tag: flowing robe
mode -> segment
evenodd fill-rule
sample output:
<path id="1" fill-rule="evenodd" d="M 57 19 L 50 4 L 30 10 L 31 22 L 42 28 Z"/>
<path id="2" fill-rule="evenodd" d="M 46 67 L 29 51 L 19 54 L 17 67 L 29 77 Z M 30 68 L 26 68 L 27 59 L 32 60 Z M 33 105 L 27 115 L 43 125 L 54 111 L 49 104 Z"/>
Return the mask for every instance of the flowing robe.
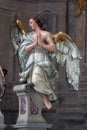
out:
<path id="1" fill-rule="evenodd" d="M 23 34 L 23 38 L 19 48 L 18 51 L 19 60 L 21 67 L 22 72 L 20 74 L 20 82 L 24 82 L 27 81 L 29 83 L 33 83 L 34 85 L 34 89 L 40 93 L 42 93 L 48 96 L 49 100 L 53 101 L 57 99 L 57 98 L 54 93 L 55 86 L 54 83 L 55 85 L 55 80 L 59 79 L 58 78 L 58 72 L 55 68 L 50 59 L 50 53 L 46 50 L 43 48 L 39 46 L 38 45 L 31 50 L 32 51 L 26 52 L 25 51 L 25 46 L 31 44 L 35 42 L 35 39 L 31 37 L 31 34 L 34 33 L 33 31 L 32 33 L 28 33 L 24 35 Z"/>

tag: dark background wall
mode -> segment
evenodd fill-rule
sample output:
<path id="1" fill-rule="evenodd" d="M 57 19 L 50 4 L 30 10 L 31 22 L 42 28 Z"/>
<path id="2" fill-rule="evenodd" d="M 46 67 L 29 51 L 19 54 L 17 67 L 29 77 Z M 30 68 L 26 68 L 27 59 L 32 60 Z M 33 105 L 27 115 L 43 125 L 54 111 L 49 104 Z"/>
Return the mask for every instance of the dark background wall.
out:
<path id="1" fill-rule="evenodd" d="M 19 68 L 17 58 L 14 54 L 13 51 L 9 35 L 9 29 L 11 22 L 14 20 L 16 13 L 20 19 L 21 18 L 26 30 L 26 31 L 30 31 L 29 27 L 28 26 L 28 21 L 30 17 L 33 17 L 38 14 L 42 17 L 48 26 L 49 31 L 56 33 L 60 31 L 63 31 L 70 35 L 76 43 L 77 46 L 80 51 L 81 55 L 83 58 L 81 61 L 81 69 L 80 84 L 79 91 L 77 92 L 66 82 L 66 78 L 65 69 L 60 66 L 58 66 L 58 67 L 60 74 L 60 78 L 59 78 L 57 83 L 56 84 L 56 93 L 59 98 L 59 104 L 58 104 L 56 113 L 50 113 L 44 112 L 44 114 L 48 121 L 50 116 L 54 119 L 53 124 L 55 124 L 55 126 L 53 129 L 57 130 L 58 128 L 61 130 L 78 130 L 76 129 L 82 130 L 86 129 L 87 117 L 87 36 L 86 38 L 87 30 L 87 11 L 83 10 L 79 16 L 76 16 L 76 9 L 74 3 L 70 0 L 18 0 L 0 0 L 0 63 L 2 67 L 7 69 L 8 73 L 6 77 L 7 85 L 6 93 L 2 101 L 1 106 L 3 112 L 5 116 L 5 123 L 8 124 L 15 123 L 16 121 L 18 110 L 18 101 L 16 96 L 12 89 L 14 84 L 18 84 L 18 78 Z M 15 115 L 13 120 L 13 114 Z"/>

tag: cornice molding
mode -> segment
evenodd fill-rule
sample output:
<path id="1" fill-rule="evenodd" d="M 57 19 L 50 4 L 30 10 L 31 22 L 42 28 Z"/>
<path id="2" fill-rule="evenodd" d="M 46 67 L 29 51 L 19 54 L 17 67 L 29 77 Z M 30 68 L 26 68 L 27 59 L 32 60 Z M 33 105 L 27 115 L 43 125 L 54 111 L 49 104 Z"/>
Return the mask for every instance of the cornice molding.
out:
<path id="1" fill-rule="evenodd" d="M 87 63 L 87 29 L 85 29 L 85 41 L 84 54 L 84 62 Z M 87 28 L 87 11 L 86 13 L 85 24 L 85 28 Z"/>
<path id="2" fill-rule="evenodd" d="M 61 2 L 74 1 L 72 0 L 17 0 L 15 1 L 23 2 L 36 3 L 50 3 Z"/>
<path id="3" fill-rule="evenodd" d="M 13 13 L 16 13 L 16 11 L 17 10 L 8 8 L 2 7 L 0 7 L 0 13 L 2 13 L 10 15 Z"/>

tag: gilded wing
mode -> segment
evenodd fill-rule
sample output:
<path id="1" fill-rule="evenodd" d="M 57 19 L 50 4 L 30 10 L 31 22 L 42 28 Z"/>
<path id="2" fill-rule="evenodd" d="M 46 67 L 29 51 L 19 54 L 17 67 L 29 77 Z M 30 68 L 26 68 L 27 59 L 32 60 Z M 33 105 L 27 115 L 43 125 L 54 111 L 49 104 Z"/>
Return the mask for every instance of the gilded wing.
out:
<path id="1" fill-rule="evenodd" d="M 60 33 L 54 34 L 52 35 L 53 39 L 56 44 L 55 43 L 56 47 L 56 53 L 51 55 L 53 56 L 51 57 L 56 57 L 56 59 L 57 63 L 61 64 L 63 67 L 64 63 L 66 67 L 66 72 L 68 80 L 68 82 L 72 85 L 75 90 L 78 90 L 79 85 L 80 69 L 80 60 L 82 59 L 80 55 L 80 53 L 76 45 L 70 36 L 63 32 L 58 32 Z"/>
<path id="2" fill-rule="evenodd" d="M 12 45 L 15 51 L 15 53 L 17 53 L 19 46 L 21 43 L 23 39 L 23 34 L 25 34 L 26 33 L 23 25 L 21 21 L 22 20 L 17 19 L 13 21 L 10 26 L 10 38 L 11 36 Z"/>
<path id="3" fill-rule="evenodd" d="M 72 38 L 67 34 L 64 32 L 60 32 L 56 34 L 52 34 L 52 37 L 55 43 L 58 41 L 62 41 L 66 38 L 72 42 L 73 42 Z"/>

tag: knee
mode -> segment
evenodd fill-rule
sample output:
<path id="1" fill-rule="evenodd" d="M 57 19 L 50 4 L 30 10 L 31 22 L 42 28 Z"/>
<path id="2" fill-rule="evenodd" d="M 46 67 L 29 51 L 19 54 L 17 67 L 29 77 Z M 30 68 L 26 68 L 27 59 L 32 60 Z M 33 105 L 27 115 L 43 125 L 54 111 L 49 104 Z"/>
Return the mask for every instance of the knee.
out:
<path id="1" fill-rule="evenodd" d="M 39 82 L 37 77 L 33 76 L 32 78 L 32 82 L 34 85 L 38 83 Z"/>

